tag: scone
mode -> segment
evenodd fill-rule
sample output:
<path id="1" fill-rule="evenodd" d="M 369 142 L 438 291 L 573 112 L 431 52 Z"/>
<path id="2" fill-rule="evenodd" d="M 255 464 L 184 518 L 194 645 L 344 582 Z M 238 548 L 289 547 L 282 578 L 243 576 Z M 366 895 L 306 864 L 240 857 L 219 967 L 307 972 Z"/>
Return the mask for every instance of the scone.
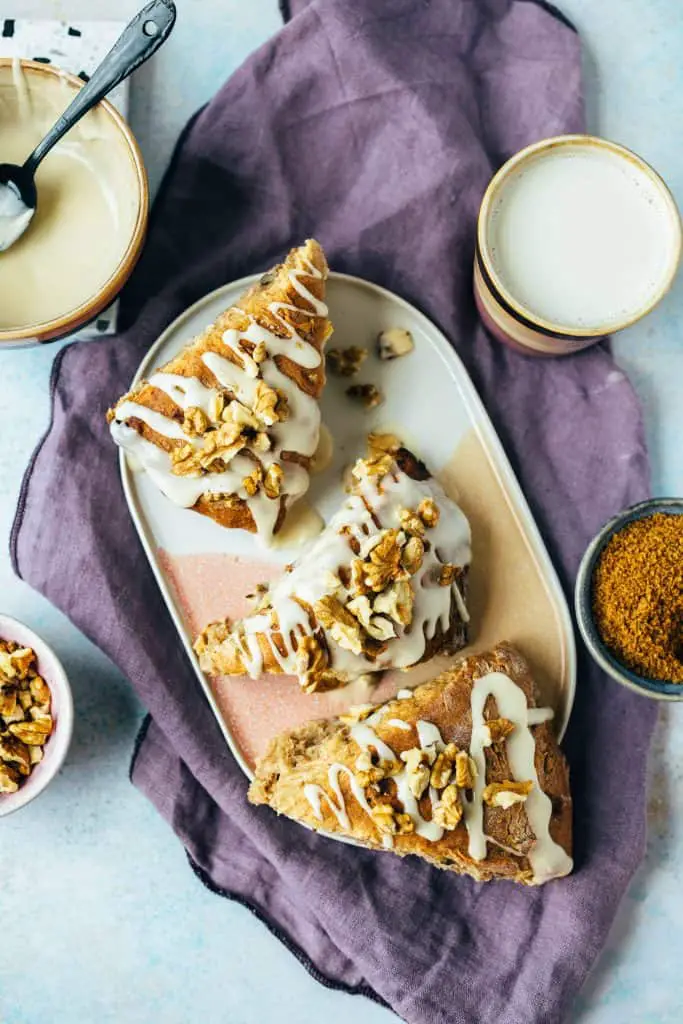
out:
<path id="1" fill-rule="evenodd" d="M 290 569 L 262 595 L 257 611 L 236 623 L 220 622 L 209 626 L 194 644 L 203 670 L 210 674 L 237 675 L 294 674 L 307 692 L 339 687 L 366 673 L 408 668 L 439 653 L 457 651 L 466 643 L 466 581 L 470 555 L 470 527 L 463 513 L 431 476 L 425 466 L 392 435 L 370 435 L 368 456 L 355 464 L 350 494 L 323 532 Z"/>
<path id="2" fill-rule="evenodd" d="M 436 679 L 379 706 L 364 705 L 339 718 L 311 722 L 275 738 L 257 767 L 248 798 L 310 827 L 349 837 L 367 847 L 420 856 L 438 867 L 469 875 L 482 882 L 501 877 L 534 886 L 568 874 L 572 868 L 572 811 L 567 764 L 557 744 L 551 724 L 552 710 L 535 706 L 535 686 L 527 663 L 509 644 L 500 644 L 487 654 L 469 657 Z"/>
<path id="3" fill-rule="evenodd" d="M 186 346 L 176 357 L 122 397 L 108 414 L 112 435 L 117 444 L 132 454 L 171 501 L 209 516 L 222 526 L 257 533 L 267 543 L 280 528 L 289 506 L 309 488 L 309 465 L 318 443 L 320 427 L 319 398 L 325 382 L 323 346 L 331 331 L 324 299 L 328 267 L 320 244 L 311 240 L 290 252 L 284 263 L 269 271 L 211 326 Z"/>

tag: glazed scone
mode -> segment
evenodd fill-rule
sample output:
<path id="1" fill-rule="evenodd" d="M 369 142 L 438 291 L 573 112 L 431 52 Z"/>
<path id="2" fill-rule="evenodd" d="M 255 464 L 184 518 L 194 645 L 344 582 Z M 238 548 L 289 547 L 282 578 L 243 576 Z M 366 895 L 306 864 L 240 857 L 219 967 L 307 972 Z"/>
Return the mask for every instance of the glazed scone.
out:
<path id="1" fill-rule="evenodd" d="M 320 428 L 319 398 L 325 382 L 323 345 L 332 331 L 324 299 L 328 267 L 320 244 L 311 240 L 290 252 L 284 263 L 272 269 L 204 332 L 188 344 L 179 355 L 123 396 L 108 414 L 112 435 L 117 444 L 134 455 L 168 499 L 212 518 L 222 526 L 256 532 L 267 543 L 280 529 L 289 506 L 306 492 L 309 482 L 309 465 L 318 443 Z"/>
<path id="2" fill-rule="evenodd" d="M 340 687 L 366 673 L 408 668 L 439 653 L 452 653 L 465 646 L 467 625 L 466 582 L 471 550 L 469 525 L 464 515 L 419 461 L 392 435 L 370 435 L 368 456 L 355 464 L 350 495 L 311 547 L 262 596 L 256 612 L 236 623 L 220 622 L 207 627 L 195 644 L 203 670 L 211 674 L 237 675 L 294 674 L 307 692 Z"/>
<path id="3" fill-rule="evenodd" d="M 315 829 L 349 837 L 370 848 L 420 856 L 438 867 L 469 875 L 482 882 L 501 877 L 528 885 L 538 885 L 572 871 L 572 809 L 567 765 L 554 736 L 551 709 L 536 708 L 534 682 L 524 658 L 508 644 L 500 644 L 487 654 L 468 657 L 436 679 L 379 706 L 364 705 L 339 718 L 311 722 L 275 738 L 257 767 L 248 798 Z"/>

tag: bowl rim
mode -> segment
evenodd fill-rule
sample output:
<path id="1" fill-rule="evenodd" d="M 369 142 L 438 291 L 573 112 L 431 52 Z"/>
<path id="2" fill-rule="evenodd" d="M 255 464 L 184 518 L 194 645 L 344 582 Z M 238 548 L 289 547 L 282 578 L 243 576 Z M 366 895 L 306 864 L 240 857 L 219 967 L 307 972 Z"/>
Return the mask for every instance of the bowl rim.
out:
<path id="1" fill-rule="evenodd" d="M 600 338 L 617 332 L 638 322 L 655 308 L 671 288 L 677 273 L 683 251 L 683 226 L 679 209 L 670 189 L 660 174 L 638 154 L 625 146 L 601 137 L 583 133 L 548 137 L 526 146 L 506 161 L 493 176 L 484 193 L 478 216 L 476 236 L 477 252 L 485 272 L 494 288 L 496 298 L 504 303 L 514 315 L 532 328 L 558 336 L 562 339 Z M 523 164 L 534 160 L 538 155 L 568 146 L 591 147 L 604 150 L 632 164 L 658 188 L 669 210 L 674 238 L 674 255 L 661 280 L 660 286 L 643 307 L 618 322 L 581 328 L 571 327 L 545 319 L 515 299 L 497 273 L 490 255 L 488 226 L 493 203 L 509 176 Z"/>
<path id="2" fill-rule="evenodd" d="M 608 520 L 589 544 L 581 560 L 575 586 L 575 612 L 580 634 L 590 654 L 602 669 L 618 682 L 643 696 L 653 699 L 667 701 L 683 701 L 683 684 L 670 682 L 639 675 L 620 662 L 609 650 L 601 638 L 592 613 L 592 579 L 597 560 L 611 538 L 632 522 L 649 517 L 658 512 L 683 516 L 683 498 L 671 497 L 661 497 L 644 500 L 626 508 Z"/>
<path id="3" fill-rule="evenodd" d="M 12 629 L 16 627 L 31 638 L 31 647 L 35 650 L 38 660 L 49 660 L 54 672 L 54 681 L 51 675 L 48 684 L 51 688 L 59 689 L 60 705 L 58 723 L 50 739 L 49 744 L 58 742 L 55 753 L 40 780 L 36 782 L 32 790 L 23 785 L 15 794 L 0 795 L 0 818 L 8 816 L 26 806 L 42 794 L 60 771 L 69 749 L 73 733 L 74 717 L 73 695 L 66 671 L 52 647 L 28 625 L 12 616 L 0 612 L 0 637 L 13 640 Z M 8 636 L 3 635 L 7 630 Z M 9 801 L 5 806 L 5 800 Z"/>
<path id="4" fill-rule="evenodd" d="M 127 246 L 116 267 L 96 294 L 65 313 L 46 321 L 26 325 L 16 328 L 0 329 L 0 349 L 4 343 L 28 341 L 44 342 L 55 339 L 91 321 L 112 302 L 132 272 L 143 245 L 149 214 L 149 185 L 147 173 L 139 145 L 128 123 L 118 111 L 108 100 L 104 99 L 97 106 L 103 109 L 118 130 L 131 156 L 138 189 L 138 208 L 135 224 Z M 23 58 L 18 60 L 22 70 L 62 80 L 78 90 L 84 85 L 83 80 L 53 65 L 49 65 Z M 0 69 L 13 66 L 18 59 L 0 57 Z"/>

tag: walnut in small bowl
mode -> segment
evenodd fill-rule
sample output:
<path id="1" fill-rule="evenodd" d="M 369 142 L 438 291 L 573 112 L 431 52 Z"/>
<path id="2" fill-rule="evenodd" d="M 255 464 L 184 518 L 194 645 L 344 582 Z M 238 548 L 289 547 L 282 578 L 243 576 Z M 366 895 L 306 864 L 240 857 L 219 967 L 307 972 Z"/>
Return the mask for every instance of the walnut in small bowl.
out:
<path id="1" fill-rule="evenodd" d="M 61 767 L 71 738 L 73 719 L 73 706 L 70 688 L 62 666 L 50 648 L 35 634 L 24 625 L 4 615 L 0 615 L 0 816 L 10 813 L 29 802 L 45 788 Z"/>
<path id="2" fill-rule="evenodd" d="M 38 671 L 36 652 L 31 647 L 22 647 L 18 643 L 0 638 L 0 793 L 14 793 L 43 757 L 43 748 L 49 739 L 53 729 L 50 689 Z"/>

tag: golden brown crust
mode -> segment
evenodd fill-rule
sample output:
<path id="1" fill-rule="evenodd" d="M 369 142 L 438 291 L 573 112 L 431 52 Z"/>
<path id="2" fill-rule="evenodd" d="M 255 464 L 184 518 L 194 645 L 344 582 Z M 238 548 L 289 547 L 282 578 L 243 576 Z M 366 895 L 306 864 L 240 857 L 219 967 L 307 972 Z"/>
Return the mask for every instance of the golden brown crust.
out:
<path id="1" fill-rule="evenodd" d="M 313 828 L 350 836 L 366 847 L 382 849 L 382 836 L 375 824 L 354 798 L 346 773 L 338 775 L 351 828 L 343 828 L 324 800 L 320 802 L 324 820 L 317 819 L 302 787 L 312 782 L 329 791 L 328 768 L 338 762 L 355 771 L 360 748 L 340 718 L 313 722 L 275 738 L 256 768 L 256 774 L 249 791 L 250 802 L 265 805 Z M 415 721 L 422 720 L 436 724 L 446 745 L 452 743 L 461 751 L 469 750 L 472 730 L 471 695 L 474 680 L 493 672 L 502 672 L 522 689 L 530 706 L 535 706 L 535 687 L 528 665 L 520 654 L 508 644 L 500 644 L 487 654 L 468 657 L 434 680 L 415 689 L 412 698 L 388 701 L 374 732 L 398 755 L 416 747 Z M 463 820 L 435 843 L 413 833 L 394 835 L 394 852 L 400 855 L 416 854 L 439 867 L 470 875 L 476 879 L 508 878 L 526 884 L 534 884 L 533 872 L 527 855 L 536 841 L 522 802 L 506 807 L 484 806 L 484 832 L 496 842 L 488 842 L 486 860 L 476 861 L 468 854 L 469 836 Z M 550 722 L 531 727 L 536 745 L 535 764 L 539 785 L 553 803 L 549 834 L 570 855 L 572 843 L 572 811 L 567 764 L 557 744 Z M 503 783 L 512 778 L 505 742 L 497 742 L 486 748 L 486 783 Z M 485 712 L 487 721 L 499 717 L 494 697 L 488 697 Z M 427 795 L 420 798 L 420 810 L 425 818 L 431 817 L 431 804 Z M 384 785 L 396 810 L 400 808 L 390 779 Z M 408 731 L 387 723 L 398 718 L 414 726 Z M 369 800 L 373 800 L 371 789 L 365 789 Z"/>
<path id="2" fill-rule="evenodd" d="M 161 368 L 163 372 L 196 378 L 208 388 L 220 387 L 219 383 L 202 358 L 206 352 L 214 352 L 239 365 L 237 356 L 223 341 L 223 333 L 230 328 L 245 330 L 252 319 L 280 337 L 287 338 L 288 334 L 281 322 L 274 318 L 268 307 L 275 301 L 296 309 L 281 308 L 279 315 L 320 353 L 332 329 L 327 318 L 313 315 L 310 305 L 294 288 L 289 277 L 290 270 L 299 270 L 301 282 L 315 299 L 324 301 L 328 267 L 322 247 L 314 240 L 307 240 L 303 245 L 290 251 L 285 261 L 266 273 L 208 328 L 185 347 L 180 353 Z M 247 504 L 233 495 L 204 495 L 195 502 L 194 510 L 213 519 L 222 526 L 256 532 L 256 525 Z M 132 400 L 183 425 L 184 411 L 164 392 L 143 380 L 129 393 L 121 397 L 108 415 L 108 420 L 115 418 L 117 409 L 123 402 Z M 307 369 L 279 354 L 274 360 L 279 369 L 309 395 L 319 399 L 325 383 L 324 359 L 316 369 Z M 183 445 L 183 441 L 165 437 L 140 420 L 129 418 L 126 422 L 142 437 L 168 452 Z M 306 469 L 311 461 L 298 453 L 283 453 L 283 459 L 297 462 Z M 274 533 L 282 526 L 286 509 L 283 500 Z M 306 273 L 309 263 L 322 275 L 318 278 Z M 253 344 L 245 340 L 244 349 L 253 351 Z"/>

